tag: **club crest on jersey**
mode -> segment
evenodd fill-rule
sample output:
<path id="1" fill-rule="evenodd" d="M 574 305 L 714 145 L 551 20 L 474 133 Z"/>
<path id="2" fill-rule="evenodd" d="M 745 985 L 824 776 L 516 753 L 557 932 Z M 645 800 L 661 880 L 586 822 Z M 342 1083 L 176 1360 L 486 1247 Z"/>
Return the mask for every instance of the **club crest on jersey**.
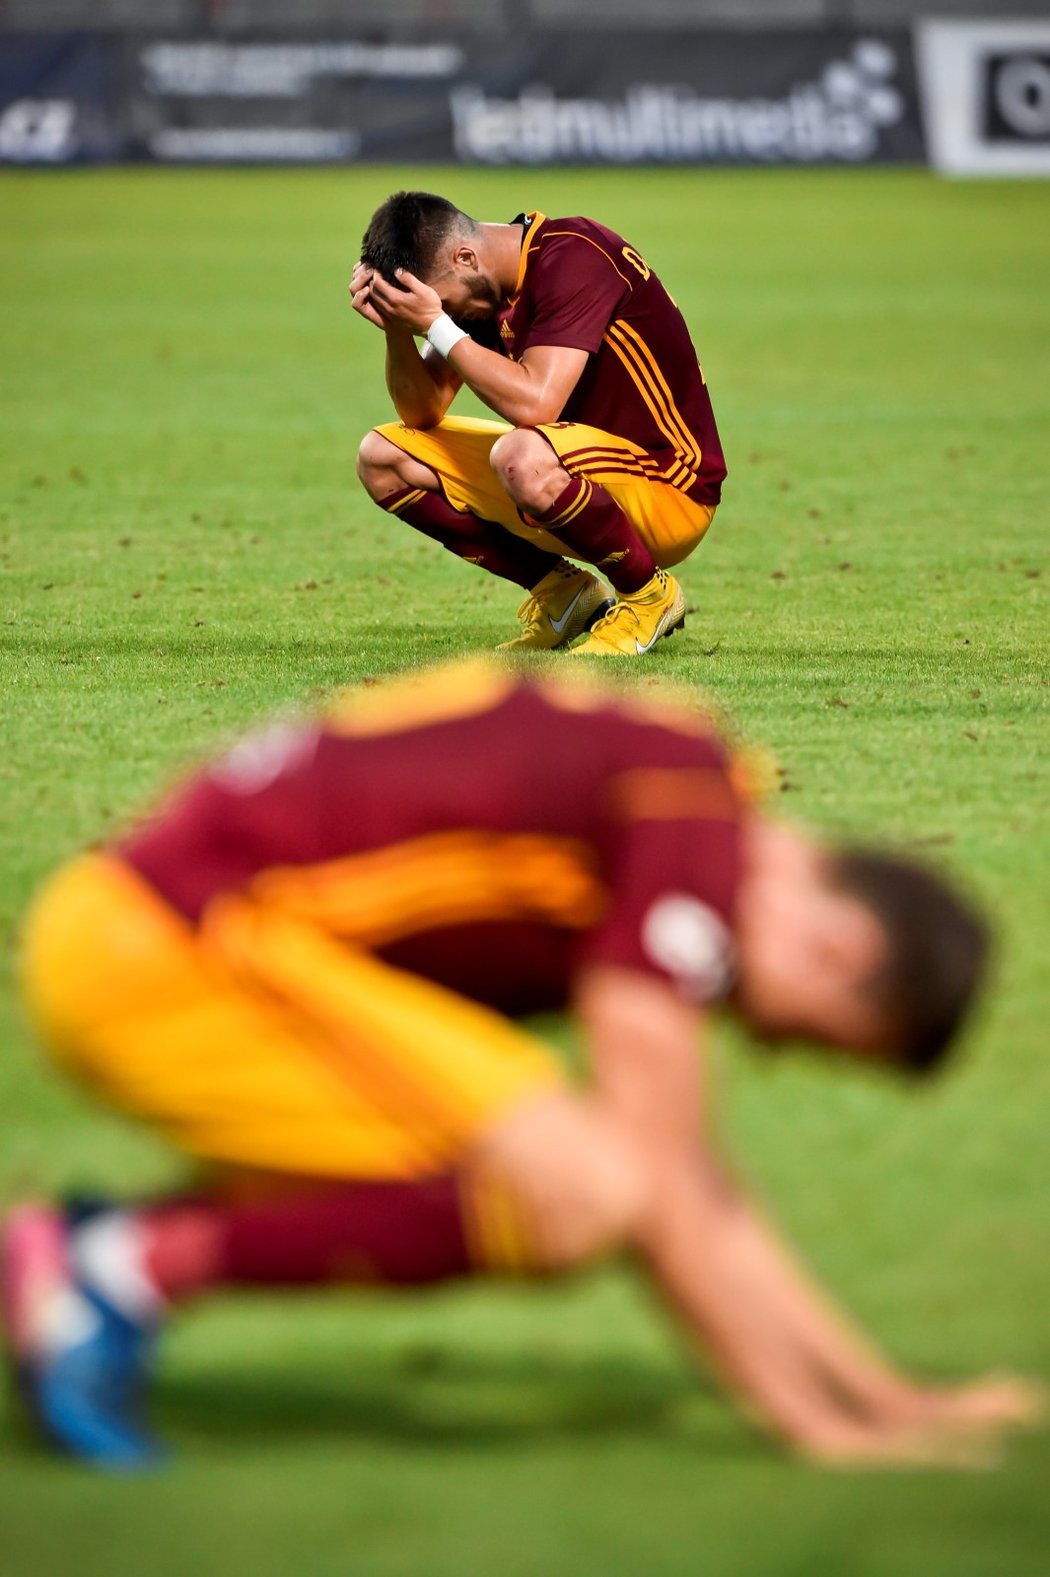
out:
<path id="1" fill-rule="evenodd" d="M 213 766 L 211 773 L 213 781 L 230 793 L 248 795 L 260 792 L 271 785 L 283 774 L 303 764 L 315 752 L 319 738 L 319 729 L 314 725 L 297 721 L 278 720 L 267 727 L 236 742 L 226 755 Z"/>
<path id="2" fill-rule="evenodd" d="M 735 960 L 732 938 L 723 921 L 712 908 L 690 894 L 670 891 L 657 899 L 646 913 L 642 928 L 642 945 L 651 961 L 677 979 L 688 996 L 695 1001 L 715 1000 L 726 993 L 733 977 Z"/>

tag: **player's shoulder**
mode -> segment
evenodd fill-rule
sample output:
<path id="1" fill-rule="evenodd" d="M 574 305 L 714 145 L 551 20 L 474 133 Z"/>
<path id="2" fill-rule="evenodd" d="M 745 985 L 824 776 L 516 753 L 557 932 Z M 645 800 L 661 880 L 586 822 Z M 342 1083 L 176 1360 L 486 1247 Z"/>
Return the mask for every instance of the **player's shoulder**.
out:
<path id="1" fill-rule="evenodd" d="M 571 672 L 527 672 L 493 655 L 474 655 L 369 680 L 329 696 L 317 710 L 324 731 L 348 735 L 385 733 L 487 714 L 515 701 L 540 714 L 580 718 L 589 715 L 600 717 L 607 731 L 637 732 L 641 728 L 672 733 L 684 738 L 721 743 L 724 725 L 712 702 L 670 682 L 611 683 L 605 675 L 578 666 Z"/>
<path id="2" fill-rule="evenodd" d="M 632 739 L 634 748 L 644 751 L 646 735 L 655 743 L 662 734 L 683 741 L 687 753 L 698 749 L 720 757 L 726 753 L 727 722 L 712 701 L 670 681 L 632 682 L 629 678 L 612 684 L 606 676 L 589 670 L 578 671 L 578 667 L 569 673 L 546 673 L 528 681 L 544 707 L 559 713 L 600 715 L 607 733 Z"/>
<path id="3" fill-rule="evenodd" d="M 532 239 L 527 242 L 527 264 L 534 279 L 574 278 L 581 284 L 588 279 L 603 291 L 618 282 L 625 298 L 650 276 L 651 272 L 621 235 L 600 221 L 584 216 L 577 215 L 542 219 Z"/>
<path id="4" fill-rule="evenodd" d="M 645 786 L 651 769 L 685 774 L 680 783 L 691 793 L 690 780 L 705 784 L 720 802 L 738 808 L 768 799 L 780 787 L 781 771 L 773 754 L 744 740 L 729 717 L 712 697 L 674 680 L 649 678 L 610 684 L 605 677 L 586 670 L 582 673 L 546 674 L 531 681 L 538 698 L 549 711 L 599 719 L 609 769 Z"/>
<path id="5" fill-rule="evenodd" d="M 378 678 L 371 678 L 358 685 L 340 690 L 326 700 L 320 709 L 322 726 L 327 734 L 348 737 L 371 737 L 407 732 L 434 725 L 460 721 L 485 714 L 504 704 L 521 685 L 515 671 L 493 658 L 474 656 L 426 666 Z"/>
<path id="6" fill-rule="evenodd" d="M 625 244 L 623 237 L 606 225 L 597 220 L 581 215 L 544 218 L 539 228 L 537 239 L 541 246 L 550 247 L 556 244 L 563 246 L 575 244 L 596 247 L 613 257 L 617 257 Z"/>

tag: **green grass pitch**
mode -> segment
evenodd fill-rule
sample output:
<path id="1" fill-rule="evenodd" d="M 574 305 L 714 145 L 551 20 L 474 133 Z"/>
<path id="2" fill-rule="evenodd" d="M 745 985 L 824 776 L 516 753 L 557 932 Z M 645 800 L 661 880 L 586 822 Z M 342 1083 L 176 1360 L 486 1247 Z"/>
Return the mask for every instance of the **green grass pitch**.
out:
<path id="1" fill-rule="evenodd" d="M 261 711 L 418 661 L 492 645 L 510 630 L 518 595 L 379 516 L 354 483 L 356 438 L 387 413 L 379 336 L 351 315 L 344 285 L 367 214 L 399 184 L 435 185 L 484 218 L 509 218 L 521 206 L 596 215 L 622 230 L 661 273 L 693 326 L 725 440 L 731 473 L 722 513 L 683 576 L 693 615 L 650 667 L 715 691 L 748 735 L 775 747 L 786 771 L 783 808 L 826 827 L 912 836 L 971 879 L 1002 925 L 999 985 L 958 1066 L 941 1086 L 917 1094 L 812 1062 L 763 1060 L 726 1028 L 715 1045 L 726 1133 L 747 1174 L 819 1271 L 902 1361 L 939 1375 L 1003 1363 L 1050 1377 L 1050 1065 L 1047 526 L 1050 217 L 1045 186 L 944 184 L 925 174 L 388 171 L 6 175 L 0 178 L 0 569 L 3 583 L 0 922 L 8 955 L 18 913 L 41 872 L 118 820 L 171 771 Z M 996 1474 L 821 1474 L 788 1461 L 754 1436 L 702 1379 L 629 1271 L 613 1268 L 560 1287 L 226 1300 L 187 1313 L 167 1342 L 157 1412 L 179 1455 L 168 1475 L 134 1484 L 103 1482 L 32 1450 L 7 1399 L 0 1400 L 0 1569 L 6 1577 L 287 1577 L 635 1577 L 810 1577 L 1044 1577 L 1050 1569 L 1050 1434 L 1018 1440 Z M 0 1201 L 59 1185 L 149 1190 L 179 1175 L 155 1141 L 97 1111 L 42 1070 L 20 1025 L 5 971 L 0 1010 Z"/>

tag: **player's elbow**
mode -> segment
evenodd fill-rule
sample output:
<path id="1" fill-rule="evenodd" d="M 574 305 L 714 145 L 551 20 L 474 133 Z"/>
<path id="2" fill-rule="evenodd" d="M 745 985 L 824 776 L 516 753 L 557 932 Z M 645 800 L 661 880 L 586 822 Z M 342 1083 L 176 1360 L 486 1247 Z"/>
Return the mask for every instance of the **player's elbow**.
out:
<path id="1" fill-rule="evenodd" d="M 434 402 L 423 402 L 406 398 L 399 398 L 394 396 L 394 406 L 399 420 L 404 426 L 417 431 L 424 431 L 437 427 L 444 416 L 445 408 Z"/>
<path id="2" fill-rule="evenodd" d="M 452 390 L 442 384 L 437 383 L 427 370 L 421 376 L 410 379 L 392 379 L 388 381 L 388 390 L 399 420 L 407 427 L 417 430 L 426 430 L 437 426 L 444 417 L 452 398 Z"/>

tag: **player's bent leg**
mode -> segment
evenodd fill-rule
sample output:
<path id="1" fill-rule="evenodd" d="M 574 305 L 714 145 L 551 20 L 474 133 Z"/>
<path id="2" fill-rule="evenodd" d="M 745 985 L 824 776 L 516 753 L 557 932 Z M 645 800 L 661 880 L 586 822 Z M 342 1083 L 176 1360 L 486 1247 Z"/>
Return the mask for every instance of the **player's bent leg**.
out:
<path id="1" fill-rule="evenodd" d="M 497 478 L 517 507 L 538 518 L 549 510 L 569 481 L 569 476 L 551 446 L 539 432 L 529 427 L 510 430 L 496 439 L 490 452 L 490 463 Z"/>
<path id="2" fill-rule="evenodd" d="M 658 567 L 651 581 L 633 594 L 619 598 L 617 604 L 574 652 L 586 656 L 637 656 L 650 652 L 658 641 L 683 627 L 685 619 L 685 596 L 676 578 L 666 572 L 696 549 L 712 521 L 716 507 L 695 502 L 666 483 L 624 477 L 606 484 L 650 549 Z"/>
<path id="3" fill-rule="evenodd" d="M 574 482 L 542 522 L 548 530 L 559 531 L 552 514 L 569 515 L 559 530 L 568 544 L 570 533 L 587 533 L 591 542 L 590 558 L 596 557 L 594 546 L 600 536 L 601 509 L 617 508 L 628 523 L 646 557 L 623 556 L 619 573 L 605 566 L 618 592 L 617 604 L 576 650 L 584 655 L 639 656 L 651 651 L 659 640 L 683 626 L 686 600 L 674 576 L 663 573 L 689 556 L 701 542 L 715 514 L 715 504 L 700 503 L 667 479 L 652 456 L 629 440 L 583 424 L 565 422 L 544 425 L 535 431 L 548 443 L 566 473 Z M 615 556 L 621 548 L 611 541 L 607 550 Z M 588 499 L 585 489 L 589 483 L 594 493 Z"/>
<path id="4" fill-rule="evenodd" d="M 716 511 L 715 503 L 701 503 L 668 478 L 651 455 L 629 440 L 603 430 L 578 423 L 558 422 L 537 428 L 570 476 L 590 479 L 620 507 L 660 568 L 670 569 L 695 552 L 711 524 Z"/>
<path id="5" fill-rule="evenodd" d="M 271 902 L 227 895 L 195 930 L 125 863 L 110 854 L 89 854 L 57 871 L 38 895 L 23 928 L 20 963 L 23 1001 L 39 1039 L 66 1071 L 117 1107 L 164 1132 L 178 1148 L 212 1166 L 240 1167 L 343 1182 L 356 1178 L 402 1180 L 454 1169 L 476 1136 L 544 1089 L 562 1087 L 564 1075 L 547 1047 L 494 1011 L 333 938 L 322 927 L 296 917 L 291 893 Z"/>
<path id="6" fill-rule="evenodd" d="M 23 935 L 22 982 L 30 1017 L 59 1060 L 113 1103 L 164 1129 L 187 1152 L 219 1165 L 257 1168 L 337 1191 L 359 1182 L 390 1186 L 462 1174 L 469 1161 L 471 1200 L 482 1200 L 486 1190 L 473 1180 L 491 1174 L 535 1205 L 543 1264 L 568 1263 L 617 1239 L 636 1201 L 635 1168 L 624 1140 L 591 1099 L 564 1093 L 564 1077 L 547 1048 L 491 1010 L 345 946 L 276 907 L 230 899 L 196 934 L 129 869 L 108 855 L 89 855 L 60 870 L 39 896 Z M 197 1226 L 171 1214 L 167 1224 L 168 1259 L 200 1258 Z M 452 1188 L 436 1186 L 428 1206 L 444 1218 L 458 1209 Z M 323 1232 L 352 1201 L 331 1196 Z M 368 1208 L 386 1209 L 377 1195 Z"/>
<path id="7" fill-rule="evenodd" d="M 566 481 L 550 446 L 529 430 L 515 430 L 502 423 L 470 418 L 447 418 L 434 428 L 419 432 L 391 422 L 377 429 L 379 436 L 433 470 L 439 480 L 440 494 L 414 495 L 406 487 L 381 499 L 383 507 L 439 539 L 464 540 L 464 518 L 475 517 L 484 536 L 452 550 L 519 584 L 530 593 L 518 610 L 521 633 L 504 647 L 515 651 L 548 650 L 565 646 L 591 626 L 612 599 L 599 577 L 566 563 L 561 553 L 566 546 L 576 559 L 592 557 L 548 530 L 504 487 L 501 473 L 507 468 L 516 475 L 523 449 L 531 448 L 534 469 L 540 465 L 553 481 L 552 497 Z M 440 521 L 435 520 L 435 509 L 443 510 Z"/>
<path id="8" fill-rule="evenodd" d="M 565 546 L 567 553 L 600 569 L 619 594 L 633 594 L 652 579 L 656 569 L 655 561 L 622 509 L 605 490 L 584 476 L 572 476 L 564 467 L 544 434 L 537 430 L 523 429 L 507 433 L 494 444 L 491 459 L 494 470 L 513 502 Z"/>
<path id="9" fill-rule="evenodd" d="M 684 594 L 678 581 L 664 570 L 657 569 L 652 579 L 635 594 L 621 596 L 603 618 L 596 622 L 586 639 L 573 649 L 572 656 L 642 656 L 650 652 L 660 640 L 673 634 L 684 626 L 686 608 Z"/>
<path id="10" fill-rule="evenodd" d="M 587 474 L 572 475 L 563 465 L 547 431 L 524 429 L 509 432 L 495 442 L 491 455 L 492 466 L 511 498 L 565 544 L 569 554 L 593 564 L 607 576 L 617 593 L 617 600 L 598 618 L 589 620 L 590 635 L 575 651 L 588 655 L 638 656 L 650 652 L 658 641 L 684 625 L 685 601 L 679 584 L 658 566 L 651 548 L 627 512 L 607 490 Z M 563 440 L 565 428 L 551 428 Z M 586 447 L 578 453 L 587 456 L 594 452 Z"/>
<path id="11" fill-rule="evenodd" d="M 612 599 L 605 584 L 588 570 L 562 559 L 534 586 L 517 611 L 520 628 L 518 636 L 499 644 L 498 650 L 524 653 L 566 647 L 587 630 L 612 606 Z"/>
<path id="12" fill-rule="evenodd" d="M 357 474 L 365 489 L 373 500 L 380 503 L 390 494 L 407 487 L 435 492 L 439 486 L 438 476 L 431 468 L 396 446 L 375 429 L 366 433 L 359 446 L 357 458 Z"/>
<path id="13" fill-rule="evenodd" d="M 400 519 L 459 558 L 529 591 L 562 561 L 542 547 L 506 531 L 498 522 L 490 520 L 473 510 L 455 507 L 448 496 L 440 473 L 374 428 L 362 441 L 358 456 L 358 475 L 371 498 L 391 516 Z"/>
<path id="14" fill-rule="evenodd" d="M 479 1142 L 465 1165 L 481 1239 L 480 1257 L 498 1268 L 501 1229 L 505 1230 L 508 1213 L 515 1221 L 519 1240 L 528 1245 L 518 1268 L 542 1272 L 558 1272 L 589 1261 L 624 1244 L 635 1236 L 646 1211 L 648 1192 L 642 1157 L 630 1138 L 593 1097 L 567 1092 L 548 1093 L 509 1115 Z M 493 1225 L 487 1224 L 486 1211 L 492 1212 Z"/>

